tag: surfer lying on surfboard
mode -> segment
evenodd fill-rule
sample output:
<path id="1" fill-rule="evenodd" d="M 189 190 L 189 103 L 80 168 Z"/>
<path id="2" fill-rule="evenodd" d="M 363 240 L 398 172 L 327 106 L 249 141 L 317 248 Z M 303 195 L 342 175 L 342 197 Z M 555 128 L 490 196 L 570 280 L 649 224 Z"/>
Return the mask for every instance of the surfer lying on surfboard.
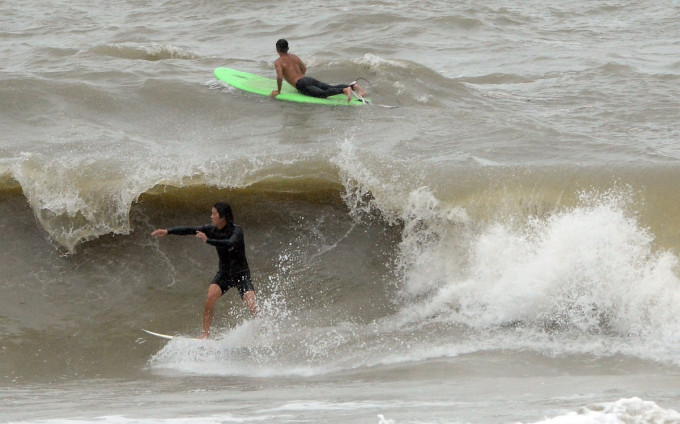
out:
<path id="1" fill-rule="evenodd" d="M 237 288 L 241 297 L 245 302 L 252 316 L 257 315 L 256 299 L 245 251 L 245 245 L 243 231 L 239 226 L 234 225 L 233 213 L 229 204 L 222 202 L 218 202 L 213 207 L 211 213 L 211 224 L 198 227 L 181 227 L 166 229 L 156 229 L 151 235 L 159 239 L 169 234 L 178 235 L 194 235 L 203 241 L 216 247 L 219 258 L 219 269 L 209 286 L 208 293 L 204 307 L 203 326 L 203 334 L 201 338 L 209 337 L 209 332 L 214 313 L 214 306 L 217 300 L 231 287 Z"/>
<path id="2" fill-rule="evenodd" d="M 289 48 L 287 40 L 283 39 L 279 39 L 276 44 L 276 49 L 279 57 L 274 63 L 277 75 L 277 90 L 272 91 L 271 96 L 275 98 L 281 91 L 283 79 L 296 88 L 301 93 L 311 97 L 326 98 L 333 95 L 343 94 L 347 95 L 347 101 L 350 102 L 352 97 L 352 91 L 356 91 L 363 98 L 366 94 L 362 87 L 355 82 L 348 84 L 331 85 L 306 76 L 306 67 L 300 58 L 292 53 L 288 53 Z"/>

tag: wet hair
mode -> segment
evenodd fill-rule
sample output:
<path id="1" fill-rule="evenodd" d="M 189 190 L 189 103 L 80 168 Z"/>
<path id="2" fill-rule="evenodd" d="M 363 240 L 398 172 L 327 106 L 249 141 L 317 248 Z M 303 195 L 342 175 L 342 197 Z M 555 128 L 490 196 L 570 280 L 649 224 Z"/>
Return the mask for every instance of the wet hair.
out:
<path id="1" fill-rule="evenodd" d="M 279 39 L 276 44 L 277 51 L 284 53 L 287 53 L 289 49 L 288 43 L 286 39 Z"/>
<path id="2" fill-rule="evenodd" d="M 216 202 L 213 206 L 217 211 L 220 217 L 226 219 L 228 227 L 232 225 L 234 220 L 232 210 L 229 204 L 225 202 Z"/>

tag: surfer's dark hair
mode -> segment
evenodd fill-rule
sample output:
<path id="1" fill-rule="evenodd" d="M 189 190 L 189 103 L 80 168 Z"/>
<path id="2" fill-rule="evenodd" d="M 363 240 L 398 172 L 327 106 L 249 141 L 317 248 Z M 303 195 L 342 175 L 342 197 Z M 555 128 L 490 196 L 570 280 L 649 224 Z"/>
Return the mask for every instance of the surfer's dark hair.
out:
<path id="1" fill-rule="evenodd" d="M 279 39 L 276 44 L 277 51 L 284 53 L 287 53 L 289 49 L 288 43 L 286 39 Z"/>
<path id="2" fill-rule="evenodd" d="M 234 220 L 232 210 L 229 204 L 225 202 L 216 202 L 213 206 L 217 211 L 220 217 L 226 219 L 228 225 L 233 225 Z"/>

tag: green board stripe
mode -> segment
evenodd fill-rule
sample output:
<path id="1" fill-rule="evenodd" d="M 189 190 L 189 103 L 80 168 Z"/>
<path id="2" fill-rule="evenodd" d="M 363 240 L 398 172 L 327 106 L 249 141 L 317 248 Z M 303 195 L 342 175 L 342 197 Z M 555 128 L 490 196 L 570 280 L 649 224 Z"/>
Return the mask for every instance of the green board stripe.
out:
<path id="1" fill-rule="evenodd" d="M 272 91 L 276 89 L 276 80 L 228 68 L 221 67 L 214 70 L 215 77 L 233 87 L 249 92 L 265 96 L 269 96 Z M 366 104 L 355 98 L 348 103 L 345 95 L 339 95 L 331 96 L 325 99 L 307 96 L 300 93 L 288 83 L 283 81 L 281 93 L 275 98 L 279 100 L 302 103 L 342 106 L 358 106 Z"/>

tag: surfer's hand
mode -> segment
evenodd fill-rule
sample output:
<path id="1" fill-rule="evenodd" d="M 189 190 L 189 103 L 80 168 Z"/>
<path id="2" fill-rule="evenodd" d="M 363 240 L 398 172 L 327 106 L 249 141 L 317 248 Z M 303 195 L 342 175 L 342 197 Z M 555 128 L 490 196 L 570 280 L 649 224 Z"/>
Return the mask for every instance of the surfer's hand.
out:
<path id="1" fill-rule="evenodd" d="M 207 242 L 208 238 L 206 234 L 204 232 L 198 231 L 196 233 L 196 238 L 198 238 L 202 240 L 203 242 Z"/>
<path id="2" fill-rule="evenodd" d="M 280 93 L 278 90 L 273 90 L 275 91 L 272 91 L 270 95 L 272 98 L 276 98 Z"/>
<path id="3" fill-rule="evenodd" d="M 154 231 L 153 231 L 151 235 L 154 237 L 159 238 L 165 237 L 168 233 L 168 230 L 166 229 L 158 229 Z"/>

